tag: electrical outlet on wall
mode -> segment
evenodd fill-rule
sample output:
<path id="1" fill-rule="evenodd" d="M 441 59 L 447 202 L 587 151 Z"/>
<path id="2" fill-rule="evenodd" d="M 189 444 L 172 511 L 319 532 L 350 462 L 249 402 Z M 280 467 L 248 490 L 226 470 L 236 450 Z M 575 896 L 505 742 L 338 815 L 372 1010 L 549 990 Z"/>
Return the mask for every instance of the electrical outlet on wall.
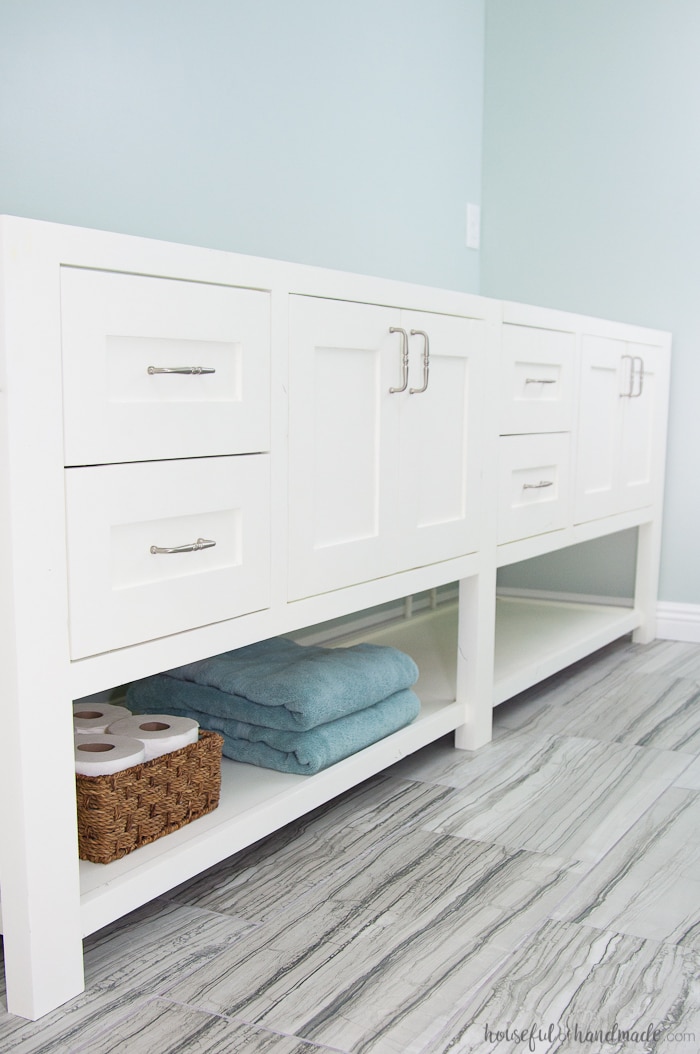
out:
<path id="1" fill-rule="evenodd" d="M 480 245 L 480 206 L 474 203 L 468 203 L 466 207 L 466 248 L 479 249 Z"/>

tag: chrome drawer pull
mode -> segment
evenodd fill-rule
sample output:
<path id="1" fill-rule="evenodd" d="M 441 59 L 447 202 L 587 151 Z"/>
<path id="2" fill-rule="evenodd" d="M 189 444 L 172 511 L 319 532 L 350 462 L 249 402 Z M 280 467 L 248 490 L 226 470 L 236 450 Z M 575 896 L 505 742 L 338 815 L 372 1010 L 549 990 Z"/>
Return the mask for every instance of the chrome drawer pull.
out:
<path id="1" fill-rule="evenodd" d="M 553 481 L 548 481 L 544 480 L 537 483 L 523 483 L 523 489 L 539 489 L 548 487 L 553 486 Z"/>
<path id="2" fill-rule="evenodd" d="M 198 538 L 196 542 L 180 546 L 168 548 L 151 545 L 150 550 L 151 554 L 170 554 L 192 552 L 214 547 L 217 543 L 213 540 L 209 540 Z"/>
<path id="3" fill-rule="evenodd" d="M 543 385 L 548 384 L 555 384 L 557 379 L 541 378 L 534 378 L 530 377 L 525 379 L 525 384 L 539 384 Z"/>
<path id="4" fill-rule="evenodd" d="M 205 374 L 212 374 L 216 372 L 214 368 L 199 366 L 188 366 L 164 368 L 162 367 L 148 366 L 147 371 L 149 375 L 162 374 L 200 375 Z"/>
<path id="5" fill-rule="evenodd" d="M 411 336 L 415 335 L 422 336 L 424 340 L 423 361 L 423 385 L 419 388 L 409 388 L 409 395 L 422 393 L 427 390 L 429 381 L 430 353 L 428 334 L 425 331 L 413 329 L 410 332 Z"/>

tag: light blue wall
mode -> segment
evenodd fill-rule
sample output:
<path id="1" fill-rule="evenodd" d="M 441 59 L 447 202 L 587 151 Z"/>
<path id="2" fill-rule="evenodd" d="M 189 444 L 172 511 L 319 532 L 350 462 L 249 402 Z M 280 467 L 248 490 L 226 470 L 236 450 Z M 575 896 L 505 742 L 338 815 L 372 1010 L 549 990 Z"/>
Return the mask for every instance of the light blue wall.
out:
<path id="1" fill-rule="evenodd" d="M 474 291 L 478 290 L 479 254 L 464 245 L 465 202 L 480 201 L 484 0 L 161 0 L 1 0 L 0 15 L 0 212 L 163 238 Z"/>
<path id="2" fill-rule="evenodd" d="M 674 342 L 666 511 L 661 574 L 661 600 L 700 604 L 700 330 L 700 2 L 688 0 L 487 0 L 481 291 L 486 294 L 549 305 L 673 330 Z M 620 591 L 620 581 L 611 582 L 612 592 Z"/>

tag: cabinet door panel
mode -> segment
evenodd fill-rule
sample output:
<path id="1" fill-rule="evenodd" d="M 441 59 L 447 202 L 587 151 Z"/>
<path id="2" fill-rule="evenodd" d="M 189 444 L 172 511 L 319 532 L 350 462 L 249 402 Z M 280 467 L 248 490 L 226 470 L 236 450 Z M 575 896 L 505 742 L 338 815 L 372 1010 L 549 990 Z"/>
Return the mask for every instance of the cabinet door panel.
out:
<path id="1" fill-rule="evenodd" d="M 582 351 L 581 397 L 577 459 L 575 520 L 581 522 L 642 507 L 653 502 L 655 485 L 663 470 L 657 455 L 663 382 L 664 359 L 661 349 L 655 346 L 589 336 L 584 336 Z"/>
<path id="2" fill-rule="evenodd" d="M 624 343 L 613 339 L 585 336 L 582 346 L 577 454 L 575 521 L 581 522 L 616 513 L 619 501 L 618 483 L 621 430 L 620 406 L 624 380 Z"/>
<path id="3" fill-rule="evenodd" d="M 651 346 L 628 343 L 626 349 L 634 364 L 631 381 L 633 396 L 620 399 L 623 420 L 620 456 L 620 485 L 626 508 L 640 507 L 652 501 L 654 480 L 657 469 L 658 426 L 655 418 L 659 408 L 659 374 L 662 367 L 662 360 L 658 349 Z"/>
<path id="4" fill-rule="evenodd" d="M 402 324 L 407 331 L 419 330 L 428 334 L 431 353 L 427 391 L 403 394 L 401 401 L 401 488 L 398 524 L 402 566 L 414 566 L 448 559 L 474 551 L 478 546 L 478 510 L 480 486 L 479 453 L 481 406 L 479 387 L 485 352 L 485 325 L 482 321 L 441 315 L 403 311 Z M 409 388 L 423 388 L 424 375 L 422 365 L 425 338 L 417 334 L 411 337 Z"/>
<path id="5" fill-rule="evenodd" d="M 290 600 L 312 595 L 382 575 L 389 557 L 389 522 L 396 499 L 398 468 L 398 396 L 389 394 L 389 388 L 398 385 L 401 371 L 400 338 L 388 330 L 399 322 L 398 313 L 385 308 L 298 296 L 290 297 Z"/>

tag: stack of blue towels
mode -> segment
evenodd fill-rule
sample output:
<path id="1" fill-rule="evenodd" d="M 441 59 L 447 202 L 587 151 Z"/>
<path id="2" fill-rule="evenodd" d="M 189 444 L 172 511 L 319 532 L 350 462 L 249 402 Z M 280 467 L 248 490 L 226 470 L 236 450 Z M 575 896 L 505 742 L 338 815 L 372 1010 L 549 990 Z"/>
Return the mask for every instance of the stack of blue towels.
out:
<path id="1" fill-rule="evenodd" d="M 223 754 L 231 759 L 292 773 L 313 774 L 413 722 L 421 705 L 411 688 L 418 679 L 418 667 L 408 655 L 391 647 L 362 644 L 346 648 L 305 647 L 285 638 L 273 638 L 134 682 L 128 690 L 127 705 L 134 711 L 187 716 L 224 737 Z"/>

